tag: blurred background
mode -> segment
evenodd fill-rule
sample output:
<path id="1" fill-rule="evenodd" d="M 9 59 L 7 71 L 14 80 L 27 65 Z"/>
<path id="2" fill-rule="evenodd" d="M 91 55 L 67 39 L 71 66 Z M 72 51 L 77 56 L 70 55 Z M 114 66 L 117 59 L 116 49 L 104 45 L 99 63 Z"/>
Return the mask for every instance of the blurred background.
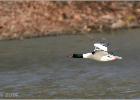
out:
<path id="1" fill-rule="evenodd" d="M 104 30 L 109 30 L 121 28 L 130 28 L 139 27 L 140 25 L 140 2 L 138 1 L 48 1 L 42 0 L 40 1 L 0 1 L 0 39 L 19 39 L 35 37 L 46 36 L 51 35 L 72 34 L 89 33 L 93 33 L 96 31 L 102 32 Z"/>

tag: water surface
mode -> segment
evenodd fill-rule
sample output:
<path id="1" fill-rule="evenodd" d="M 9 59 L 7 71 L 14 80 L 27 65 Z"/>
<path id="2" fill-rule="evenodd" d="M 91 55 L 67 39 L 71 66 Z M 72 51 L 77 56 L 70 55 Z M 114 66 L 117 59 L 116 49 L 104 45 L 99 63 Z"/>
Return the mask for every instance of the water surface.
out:
<path id="1" fill-rule="evenodd" d="M 26 39 L 21 41 L 17 40 L 7 41 L 1 41 L 0 44 L 0 98 L 3 98 L 7 96 L 1 94 L 10 93 L 17 93 L 17 97 L 12 98 L 61 98 L 59 99 L 66 98 L 140 98 L 140 53 L 140 44 L 139 46 L 140 41 L 139 36 L 140 38 L 140 29 L 135 29 L 133 30 L 124 30 L 113 32 L 109 34 L 95 34 L 90 36 L 93 37 L 93 40 L 84 35 L 69 36 L 51 37 L 32 39 Z M 117 55 L 123 57 L 123 60 L 119 60 L 114 62 L 99 62 L 91 60 L 83 59 L 74 59 L 67 57 L 73 53 L 82 53 L 91 52 L 93 49 L 93 42 L 91 41 L 96 41 L 104 38 L 110 41 L 112 45 L 112 48 L 117 48 L 118 50 L 113 53 Z"/>

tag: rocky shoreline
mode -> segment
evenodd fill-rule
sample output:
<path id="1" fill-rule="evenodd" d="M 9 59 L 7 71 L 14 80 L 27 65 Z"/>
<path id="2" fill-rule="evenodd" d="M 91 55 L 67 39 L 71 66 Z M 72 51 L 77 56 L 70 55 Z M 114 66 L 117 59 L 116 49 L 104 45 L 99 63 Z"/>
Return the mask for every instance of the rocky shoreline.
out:
<path id="1" fill-rule="evenodd" d="M 0 11 L 1 9 L 0 16 L 0 40 L 7 39 L 19 39 L 44 36 L 57 35 L 68 34 L 89 33 L 100 32 L 108 30 L 114 30 L 124 28 L 131 28 L 140 27 L 140 2 L 138 1 L 130 1 L 132 2 L 126 1 L 0 1 Z"/>

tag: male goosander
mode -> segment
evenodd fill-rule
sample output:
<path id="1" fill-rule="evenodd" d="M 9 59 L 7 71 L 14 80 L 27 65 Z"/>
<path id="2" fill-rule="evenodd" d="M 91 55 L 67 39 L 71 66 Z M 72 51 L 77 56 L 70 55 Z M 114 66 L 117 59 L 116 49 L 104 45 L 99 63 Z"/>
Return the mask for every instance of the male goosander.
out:
<path id="1" fill-rule="evenodd" d="M 103 44 L 99 43 L 95 43 L 94 46 L 95 47 L 94 51 L 90 53 L 80 54 L 73 54 L 73 56 L 71 57 L 76 58 L 86 58 L 95 60 L 100 61 L 113 61 L 118 59 L 122 59 L 122 57 L 116 56 L 113 55 L 108 53 L 107 51 L 107 47 Z"/>

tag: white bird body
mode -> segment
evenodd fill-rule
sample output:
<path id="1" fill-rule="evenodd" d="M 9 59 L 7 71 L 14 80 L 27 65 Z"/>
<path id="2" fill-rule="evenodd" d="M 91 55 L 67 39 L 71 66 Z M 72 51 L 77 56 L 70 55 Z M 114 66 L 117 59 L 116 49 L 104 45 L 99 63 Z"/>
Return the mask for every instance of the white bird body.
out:
<path id="1" fill-rule="evenodd" d="M 113 55 L 108 53 L 108 48 L 102 43 L 95 43 L 94 46 L 95 47 L 94 52 L 90 53 L 78 54 L 73 54 L 73 58 L 86 58 L 95 60 L 104 62 L 107 61 L 112 61 L 120 59 L 122 59 L 122 57 L 116 56 Z"/>
<path id="2" fill-rule="evenodd" d="M 92 60 L 103 61 L 113 61 L 118 59 L 122 59 L 122 57 L 112 55 L 107 52 L 103 51 L 97 51 L 93 54 L 91 53 L 87 53 L 83 54 L 83 58 L 94 59 Z"/>

